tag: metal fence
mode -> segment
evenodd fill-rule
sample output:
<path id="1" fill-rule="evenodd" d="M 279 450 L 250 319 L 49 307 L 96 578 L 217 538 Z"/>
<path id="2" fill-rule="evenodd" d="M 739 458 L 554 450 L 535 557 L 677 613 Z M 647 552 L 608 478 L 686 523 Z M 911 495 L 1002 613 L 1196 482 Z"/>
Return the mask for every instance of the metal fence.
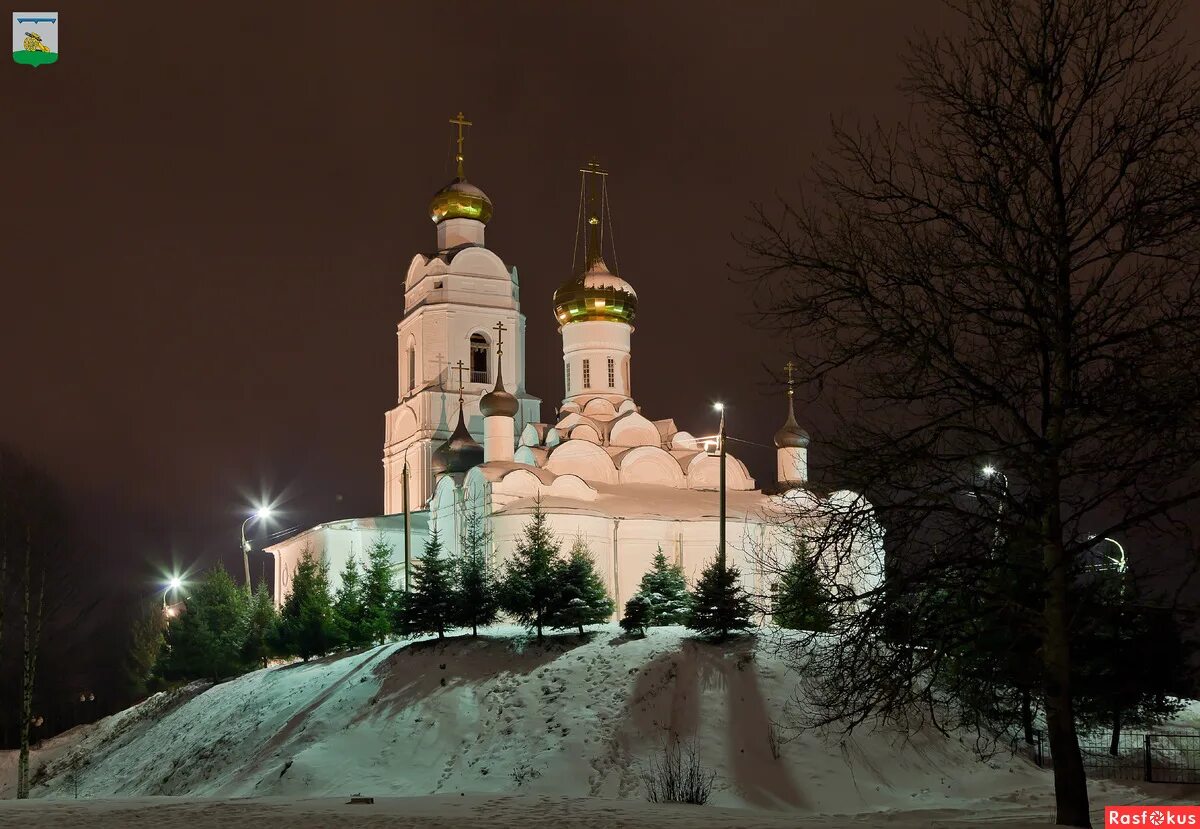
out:
<path id="1" fill-rule="evenodd" d="M 1080 748 L 1085 770 L 1090 777 L 1163 783 L 1200 784 L 1200 733 L 1189 732 L 1121 733 L 1116 753 L 1112 753 L 1111 735 L 1093 734 L 1080 736 Z M 1040 767 L 1052 767 L 1052 759 L 1048 742 L 1039 729 L 1033 733 L 1033 743 L 1026 743 L 1020 737 L 1013 742 L 1014 751 L 1027 757 Z"/>

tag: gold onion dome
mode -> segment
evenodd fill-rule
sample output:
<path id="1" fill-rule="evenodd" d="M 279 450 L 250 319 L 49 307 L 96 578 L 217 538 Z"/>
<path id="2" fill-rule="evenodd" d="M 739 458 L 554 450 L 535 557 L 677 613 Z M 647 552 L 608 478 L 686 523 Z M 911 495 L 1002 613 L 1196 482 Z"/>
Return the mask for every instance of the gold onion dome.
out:
<path id="1" fill-rule="evenodd" d="M 796 421 L 790 392 L 789 391 L 788 415 L 784 425 L 774 434 L 774 443 L 777 448 L 805 448 L 809 446 L 810 436 Z"/>
<path id="2" fill-rule="evenodd" d="M 504 390 L 501 369 L 498 365 L 496 385 L 493 390 L 482 396 L 479 403 L 481 414 L 485 417 L 497 416 L 514 417 L 519 409 L 519 404 L 515 396 Z"/>
<path id="3" fill-rule="evenodd" d="M 435 451 L 430 462 L 434 473 L 463 473 L 484 462 L 484 448 L 472 437 L 466 427 L 460 402 L 458 423 L 450 438 Z"/>
<path id="4" fill-rule="evenodd" d="M 610 271 L 603 259 L 595 259 L 585 272 L 560 286 L 554 294 L 555 315 L 560 326 L 573 322 L 594 320 L 632 323 L 636 314 L 637 296 L 632 286 L 625 280 Z"/>
<path id="5" fill-rule="evenodd" d="M 471 219 L 487 224 L 493 214 L 493 207 L 491 201 L 481 189 L 471 184 L 461 176 L 456 178 L 435 194 L 431 201 L 429 210 L 432 221 L 436 224 L 448 219 L 462 218 Z"/>

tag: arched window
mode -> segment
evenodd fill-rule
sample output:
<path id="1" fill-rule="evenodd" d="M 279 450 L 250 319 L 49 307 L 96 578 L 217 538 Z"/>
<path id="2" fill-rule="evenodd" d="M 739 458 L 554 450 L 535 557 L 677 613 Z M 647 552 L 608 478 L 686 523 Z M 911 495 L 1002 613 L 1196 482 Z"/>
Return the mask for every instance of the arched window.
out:
<path id="1" fill-rule="evenodd" d="M 626 393 L 631 393 L 631 367 L 630 358 L 626 357 L 624 360 L 624 375 L 623 380 Z"/>
<path id="2" fill-rule="evenodd" d="M 489 383 L 489 350 L 487 341 L 483 335 L 476 333 L 470 337 L 470 381 L 474 383 Z"/>
<path id="3" fill-rule="evenodd" d="M 611 390 L 616 388 L 615 381 L 615 362 L 613 357 L 607 357 L 607 370 L 608 386 Z"/>
<path id="4" fill-rule="evenodd" d="M 415 389 L 416 381 L 416 364 L 415 347 L 410 345 L 407 351 L 407 358 L 406 362 L 407 370 L 407 387 L 410 392 Z"/>
<path id="5" fill-rule="evenodd" d="M 571 389 L 571 370 L 570 363 L 566 363 L 565 368 L 565 386 L 566 392 L 569 396 Z"/>
<path id="6" fill-rule="evenodd" d="M 591 388 L 590 366 L 590 362 L 587 358 L 582 361 L 582 370 L 583 378 L 582 376 L 583 387 L 585 390 Z"/>

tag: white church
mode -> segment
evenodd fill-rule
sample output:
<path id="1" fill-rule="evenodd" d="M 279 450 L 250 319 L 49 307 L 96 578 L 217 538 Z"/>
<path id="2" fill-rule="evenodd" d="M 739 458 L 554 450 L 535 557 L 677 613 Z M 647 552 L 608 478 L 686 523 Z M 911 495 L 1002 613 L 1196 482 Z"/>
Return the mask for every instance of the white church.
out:
<path id="1" fill-rule="evenodd" d="M 715 436 L 695 436 L 677 428 L 674 420 L 645 414 L 633 396 L 632 347 L 638 301 L 634 286 L 615 271 L 606 173 L 593 163 L 581 171 L 583 188 L 575 263 L 552 299 L 536 312 L 554 314 L 561 334 L 563 393 L 553 422 L 542 422 L 542 400 L 526 388 L 526 318 L 521 309 L 518 272 L 486 245 L 486 228 L 494 209 L 488 195 L 465 179 L 462 127 L 469 124 L 460 113 L 456 178 L 432 197 L 429 211 L 436 230 L 436 253 L 413 257 L 405 279 L 404 315 L 398 326 L 398 401 L 384 418 L 384 515 L 327 522 L 265 549 L 274 559 L 274 594 L 278 603 L 287 595 L 297 563 L 306 550 L 325 556 L 334 583 L 350 555 L 362 560 L 368 547 L 381 538 L 393 549 L 397 585 L 404 585 L 406 563 L 420 556 L 429 535 L 435 528 L 448 552 L 455 555 L 465 515 L 481 509 L 492 540 L 494 565 L 504 564 L 538 503 L 566 550 L 578 537 L 585 541 L 619 611 L 633 593 L 659 547 L 693 582 L 716 555 L 720 530 L 719 469 Z M 761 552 L 790 543 L 796 516 L 848 497 L 844 492 L 822 500 L 806 488 L 808 435 L 796 422 L 789 387 L 785 423 L 775 435 L 777 480 L 762 491 L 739 460 L 726 453 L 726 548 L 730 563 L 740 568 L 745 588 L 760 595 L 770 588 L 754 564 Z M 875 537 L 853 572 L 837 576 L 859 591 L 881 579 L 882 548 Z"/>

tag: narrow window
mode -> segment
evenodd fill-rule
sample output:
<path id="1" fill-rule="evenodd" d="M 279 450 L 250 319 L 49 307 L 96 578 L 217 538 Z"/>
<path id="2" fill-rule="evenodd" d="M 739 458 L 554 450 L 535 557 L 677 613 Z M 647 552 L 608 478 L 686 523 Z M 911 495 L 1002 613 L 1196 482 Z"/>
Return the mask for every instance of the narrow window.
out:
<path id="1" fill-rule="evenodd" d="M 625 386 L 626 393 L 629 393 L 631 389 L 631 369 L 630 358 L 626 357 L 624 361 L 624 373 L 623 371 Z"/>
<path id="2" fill-rule="evenodd" d="M 571 376 L 570 365 L 568 362 L 565 366 L 565 380 L 566 392 L 569 396 L 571 389 Z"/>
<path id="3" fill-rule="evenodd" d="M 587 359 L 583 359 L 583 387 L 585 390 L 591 388 L 590 377 L 590 361 Z"/>
<path id="4" fill-rule="evenodd" d="M 416 367 L 415 352 L 415 348 L 410 346 L 407 352 L 407 387 L 410 392 L 415 389 L 415 373 Z"/>
<path id="5" fill-rule="evenodd" d="M 489 383 L 489 371 L 488 367 L 489 353 L 487 341 L 482 335 L 477 333 L 472 335 L 470 339 L 470 382 L 475 383 Z"/>
<path id="6" fill-rule="evenodd" d="M 615 363 L 614 358 L 610 357 L 607 359 L 608 387 L 611 389 L 615 389 Z"/>

